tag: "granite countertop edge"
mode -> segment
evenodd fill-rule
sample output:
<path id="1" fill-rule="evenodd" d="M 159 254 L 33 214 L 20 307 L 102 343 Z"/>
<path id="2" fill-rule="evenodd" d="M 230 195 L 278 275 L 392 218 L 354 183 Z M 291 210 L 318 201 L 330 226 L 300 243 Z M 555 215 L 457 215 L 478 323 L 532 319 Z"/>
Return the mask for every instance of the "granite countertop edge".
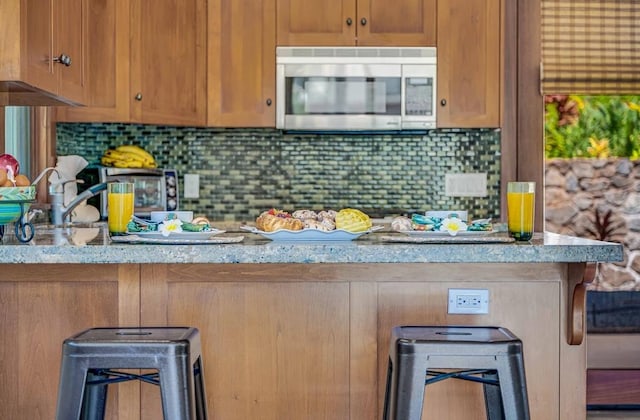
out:
<path id="1" fill-rule="evenodd" d="M 55 242 L 38 237 L 29 244 L 7 243 L 0 244 L 0 260 L 4 263 L 43 264 L 143 264 L 166 263 L 194 264 L 205 263 L 559 263 L 582 262 L 614 262 L 623 260 L 623 250 L 621 244 L 591 240 L 550 233 L 537 233 L 531 242 L 518 243 L 440 244 L 390 243 L 379 240 L 385 234 L 373 233 L 354 241 L 330 243 L 289 243 L 269 241 L 251 233 L 243 232 L 244 241 L 236 244 L 190 244 L 186 245 L 126 244 L 110 242 L 107 235 L 102 234 L 82 245 L 76 245 L 70 240 Z"/>

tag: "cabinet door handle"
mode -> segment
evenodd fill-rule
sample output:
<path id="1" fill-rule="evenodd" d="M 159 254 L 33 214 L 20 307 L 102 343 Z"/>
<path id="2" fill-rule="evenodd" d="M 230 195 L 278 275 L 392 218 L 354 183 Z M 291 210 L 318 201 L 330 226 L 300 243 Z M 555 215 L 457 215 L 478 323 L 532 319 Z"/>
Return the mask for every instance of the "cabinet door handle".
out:
<path id="1" fill-rule="evenodd" d="M 364 26 L 367 24 L 367 19 L 363 17 L 360 21 L 361 25 Z"/>
<path id="2" fill-rule="evenodd" d="M 137 101 L 141 101 L 142 99 L 142 95 L 140 92 L 136 94 L 134 98 Z"/>
<path id="3" fill-rule="evenodd" d="M 440 103 L 442 107 L 443 106 L 446 106 L 447 104 L 447 100 L 445 99 L 441 99 Z"/>
<path id="4" fill-rule="evenodd" d="M 70 66 L 72 61 L 70 56 L 67 55 L 63 53 L 59 57 L 55 57 L 53 58 L 53 62 L 60 63 L 68 67 L 69 66 Z"/>
<path id="5" fill-rule="evenodd" d="M 346 22 L 347 26 L 351 26 L 353 22 L 353 21 L 350 17 L 346 19 Z"/>
<path id="6" fill-rule="evenodd" d="M 272 104 L 272 102 L 271 98 L 268 98 L 266 101 L 266 105 L 269 106 L 273 105 Z"/>

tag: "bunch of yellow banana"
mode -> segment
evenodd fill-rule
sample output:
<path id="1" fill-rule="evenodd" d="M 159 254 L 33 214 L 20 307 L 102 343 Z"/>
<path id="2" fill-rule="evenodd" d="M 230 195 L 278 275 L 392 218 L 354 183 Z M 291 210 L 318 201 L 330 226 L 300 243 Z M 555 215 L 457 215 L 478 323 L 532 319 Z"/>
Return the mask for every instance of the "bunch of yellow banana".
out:
<path id="1" fill-rule="evenodd" d="M 105 166 L 109 166 L 121 168 L 156 168 L 157 166 L 154 157 L 142 148 L 135 145 L 123 145 L 115 148 L 106 150 L 101 159 L 101 163 Z"/>

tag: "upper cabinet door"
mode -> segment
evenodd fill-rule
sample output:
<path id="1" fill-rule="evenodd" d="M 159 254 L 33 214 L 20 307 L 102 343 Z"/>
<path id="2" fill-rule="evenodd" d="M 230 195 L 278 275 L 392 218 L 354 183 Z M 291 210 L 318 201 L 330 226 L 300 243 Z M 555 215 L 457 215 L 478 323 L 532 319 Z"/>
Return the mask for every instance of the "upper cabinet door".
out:
<path id="1" fill-rule="evenodd" d="M 358 45 L 381 46 L 434 46 L 436 41 L 436 0 L 277 0 L 277 45 L 312 46 L 349 46 Z"/>
<path id="2" fill-rule="evenodd" d="M 500 0 L 448 0 L 438 2 L 437 54 L 438 64 L 437 94 L 438 99 L 437 124 L 438 128 L 447 128 L 462 127 L 467 128 L 500 127 L 501 68 L 500 63 L 501 22 L 500 17 Z"/>
<path id="3" fill-rule="evenodd" d="M 92 47 L 88 49 L 86 57 L 86 72 L 87 86 L 86 107 L 57 107 L 56 112 L 56 120 L 61 121 L 84 122 L 126 122 L 130 120 L 129 109 L 130 95 L 129 76 L 130 72 L 129 63 L 129 15 L 129 0 L 94 0 L 89 2 L 87 17 L 87 27 L 91 28 L 87 35 L 87 43 Z"/>
<path id="4" fill-rule="evenodd" d="M 357 27 L 357 45 L 368 46 L 393 45 L 402 46 L 436 46 L 436 0 L 358 0 L 357 10 L 358 14 Z"/>
<path id="5" fill-rule="evenodd" d="M 57 34 L 54 45 L 54 53 L 59 61 L 56 62 L 56 68 L 59 73 L 59 92 L 69 99 L 77 103 L 86 104 L 87 85 L 85 69 L 87 48 L 87 8 L 87 0 L 56 0 L 57 28 Z"/>
<path id="6" fill-rule="evenodd" d="M 21 51 L 25 81 L 33 86 L 54 94 L 58 94 L 58 76 L 53 66 L 62 65 L 53 61 L 55 56 L 54 47 L 54 0 L 23 0 L 22 5 L 22 21 L 24 25 L 21 29 L 23 33 Z M 16 40 L 21 34 L 16 33 Z"/>
<path id="7" fill-rule="evenodd" d="M 275 127 L 275 44 L 276 40 L 275 27 L 275 0 L 254 0 L 241 2 L 237 0 L 209 0 L 208 77 L 208 125 L 226 127 Z"/>
<path id="8" fill-rule="evenodd" d="M 14 34 L 17 40 L 22 33 L 20 45 L 23 81 L 30 85 L 50 94 L 51 98 L 74 104 L 85 104 L 86 84 L 84 63 L 86 47 L 86 0 L 23 0 L 21 4 L 21 30 Z M 46 101 L 39 100 L 34 97 L 32 105 L 47 105 Z"/>
<path id="9" fill-rule="evenodd" d="M 204 125 L 206 121 L 206 72 L 207 0 L 136 0 L 131 2 L 131 86 L 130 99 L 132 120 L 143 123 L 188 125 Z"/>
<path id="10" fill-rule="evenodd" d="M 356 0 L 277 0 L 277 43 L 281 46 L 301 45 L 308 46 L 326 46 L 355 45 L 356 39 Z"/>

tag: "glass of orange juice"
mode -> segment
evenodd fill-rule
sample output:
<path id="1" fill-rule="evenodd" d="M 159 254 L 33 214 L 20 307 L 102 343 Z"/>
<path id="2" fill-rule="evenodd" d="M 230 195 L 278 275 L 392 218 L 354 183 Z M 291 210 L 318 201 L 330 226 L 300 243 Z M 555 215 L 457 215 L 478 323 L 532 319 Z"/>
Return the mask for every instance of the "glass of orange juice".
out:
<path id="1" fill-rule="evenodd" d="M 509 182 L 507 186 L 507 197 L 508 229 L 512 237 L 519 241 L 527 241 L 531 239 L 533 235 L 534 229 L 535 195 L 535 182 Z"/>
<path id="2" fill-rule="evenodd" d="M 131 219 L 134 213 L 134 183 L 109 183 L 107 188 L 108 202 L 108 228 L 111 235 L 122 235 L 126 233 L 127 229 L 127 225 Z"/>

